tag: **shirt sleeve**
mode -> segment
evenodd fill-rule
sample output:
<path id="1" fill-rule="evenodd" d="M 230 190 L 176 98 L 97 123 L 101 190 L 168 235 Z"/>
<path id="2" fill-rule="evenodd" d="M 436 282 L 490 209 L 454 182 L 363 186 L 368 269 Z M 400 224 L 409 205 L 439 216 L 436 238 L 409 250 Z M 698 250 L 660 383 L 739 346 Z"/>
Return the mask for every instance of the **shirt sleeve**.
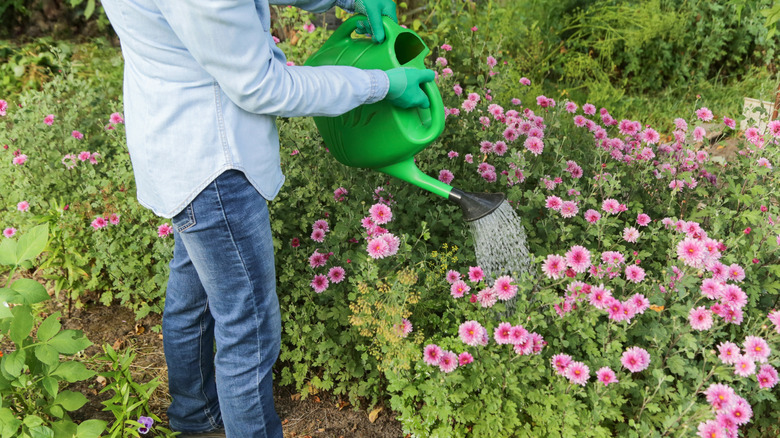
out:
<path id="1" fill-rule="evenodd" d="M 294 6 L 311 12 L 323 12 L 328 10 L 335 5 L 349 12 L 354 12 L 354 6 L 355 0 L 269 0 L 269 4 Z"/>
<path id="2" fill-rule="evenodd" d="M 169 24 L 186 49 L 201 67 L 215 79 L 226 94 L 235 104 L 248 112 L 288 117 L 301 116 L 333 116 L 342 114 L 362 104 L 376 102 L 386 95 L 389 84 L 386 74 L 380 70 L 366 70 L 343 66 L 310 67 L 306 66 L 288 66 L 279 58 L 274 56 L 270 33 L 264 30 L 253 0 L 183 0 L 172 2 L 160 0 L 158 5 Z M 318 3 L 332 3 L 326 0 L 300 1 L 308 5 Z"/>

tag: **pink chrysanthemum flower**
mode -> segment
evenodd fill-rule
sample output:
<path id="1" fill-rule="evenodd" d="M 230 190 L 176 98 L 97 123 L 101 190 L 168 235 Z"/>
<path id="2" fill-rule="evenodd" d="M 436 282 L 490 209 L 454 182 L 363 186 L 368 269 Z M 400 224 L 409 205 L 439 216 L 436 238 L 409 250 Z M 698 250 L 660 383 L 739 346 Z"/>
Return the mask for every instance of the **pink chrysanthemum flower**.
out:
<path id="1" fill-rule="evenodd" d="M 576 112 L 578 108 L 578 105 L 575 103 L 571 101 L 567 101 L 565 104 L 564 108 L 567 112 L 572 113 Z"/>
<path id="2" fill-rule="evenodd" d="M 737 282 L 741 282 L 745 277 L 745 272 L 742 267 L 735 263 L 730 265 L 728 269 L 728 275 L 730 280 Z"/>
<path id="3" fill-rule="evenodd" d="M 734 396 L 738 400 L 733 403 L 726 408 L 727 410 L 734 419 L 737 425 L 741 425 L 745 424 L 751 420 L 753 412 L 751 407 L 742 397 Z"/>
<path id="4" fill-rule="evenodd" d="M 700 423 L 697 428 L 697 433 L 700 438 L 727 438 L 723 431 L 724 429 L 714 420 L 708 420 L 708 421 Z"/>
<path id="5" fill-rule="evenodd" d="M 334 189 L 333 197 L 336 202 L 341 202 L 345 200 L 345 196 L 349 193 L 348 192 L 345 188 L 341 187 L 340 187 L 335 190 Z"/>
<path id="6" fill-rule="evenodd" d="M 758 159 L 757 164 L 759 167 L 763 167 L 771 170 L 773 167 L 770 161 L 767 159 L 763 157 Z"/>
<path id="7" fill-rule="evenodd" d="M 726 126 L 732 129 L 734 129 L 736 128 L 736 124 L 735 120 L 728 117 L 723 117 L 723 121 Z"/>
<path id="8" fill-rule="evenodd" d="M 329 226 L 326 220 L 318 220 L 316 221 L 315 221 L 312 227 L 314 230 L 318 229 L 323 231 L 324 232 L 328 232 L 329 230 Z"/>
<path id="9" fill-rule="evenodd" d="M 320 253 L 316 250 L 309 256 L 309 263 L 311 268 L 315 268 L 320 267 L 325 265 L 327 261 L 327 257 L 326 254 Z"/>
<path id="10" fill-rule="evenodd" d="M 461 279 L 461 274 L 458 272 L 454 270 L 449 270 L 446 274 L 446 281 L 451 284 L 452 284 Z"/>
<path id="11" fill-rule="evenodd" d="M 437 345 L 433 344 L 429 344 L 424 347 L 424 362 L 429 365 L 434 366 L 438 366 L 440 360 L 443 354 L 443 350 Z"/>
<path id="12" fill-rule="evenodd" d="M 601 368 L 596 372 L 597 380 L 605 386 L 615 383 L 620 383 L 616 376 L 615 372 L 606 366 Z"/>
<path id="13" fill-rule="evenodd" d="M 624 352 L 621 358 L 621 362 L 623 366 L 633 373 L 644 371 L 649 366 L 650 360 L 650 356 L 648 352 L 640 347 L 635 346 L 628 349 Z"/>
<path id="14" fill-rule="evenodd" d="M 544 147 L 544 143 L 540 138 L 536 137 L 528 137 L 524 142 L 525 148 L 538 157 L 543 151 Z"/>
<path id="15" fill-rule="evenodd" d="M 747 303 L 748 298 L 746 293 L 740 288 L 736 285 L 730 284 L 726 284 L 720 296 L 721 301 L 722 303 L 734 308 L 743 308 Z"/>
<path id="16" fill-rule="evenodd" d="M 635 313 L 643 314 L 646 309 L 650 306 L 649 300 L 642 294 L 634 294 L 630 300 L 634 307 Z"/>
<path id="17" fill-rule="evenodd" d="M 446 169 L 442 169 L 439 173 L 438 180 L 444 183 L 445 184 L 449 184 L 453 181 L 454 177 L 454 175 L 450 170 Z"/>
<path id="18" fill-rule="evenodd" d="M 703 295 L 710 299 L 716 299 L 720 297 L 724 289 L 722 283 L 712 278 L 708 278 L 703 280 L 700 288 Z"/>
<path id="19" fill-rule="evenodd" d="M 29 209 L 29 203 L 26 201 L 22 201 L 17 204 L 17 210 L 21 212 L 27 212 Z"/>
<path id="20" fill-rule="evenodd" d="M 638 283 L 645 279 L 645 273 L 644 269 L 638 266 L 634 265 L 628 265 L 625 269 L 626 278 L 630 281 L 634 283 Z"/>
<path id="21" fill-rule="evenodd" d="M 624 240 L 630 243 L 636 243 L 640 235 L 639 231 L 636 228 L 632 227 L 626 227 L 623 231 L 623 236 L 622 236 Z"/>
<path id="22" fill-rule="evenodd" d="M 497 295 L 495 291 L 491 288 L 485 288 L 477 293 L 477 300 L 483 308 L 490 308 L 497 303 Z"/>
<path id="23" fill-rule="evenodd" d="M 775 329 L 779 334 L 780 332 L 780 310 L 772 310 L 767 316 L 771 323 L 772 322 L 775 327 Z"/>
<path id="24" fill-rule="evenodd" d="M 116 225 L 119 223 L 120 219 L 120 215 L 116 213 L 112 213 L 109 217 L 109 223 L 112 225 Z"/>
<path id="25" fill-rule="evenodd" d="M 581 127 L 585 126 L 588 120 L 588 119 L 581 115 L 577 115 L 573 117 L 573 121 L 576 127 Z"/>
<path id="26" fill-rule="evenodd" d="M 554 254 L 549 254 L 542 265 L 542 270 L 548 278 L 554 279 L 558 279 L 562 277 L 564 272 L 566 268 L 566 260 L 562 256 Z"/>
<path id="27" fill-rule="evenodd" d="M 723 342 L 718 345 L 719 359 L 725 364 L 734 364 L 740 356 L 739 348 L 736 344 L 726 341 L 728 342 Z"/>
<path id="28" fill-rule="evenodd" d="M 656 144 L 660 140 L 660 136 L 657 131 L 651 128 L 646 128 L 641 134 L 641 138 L 645 143 L 650 144 Z"/>
<path id="29" fill-rule="evenodd" d="M 485 330 L 483 326 L 476 321 L 471 320 L 465 322 L 460 325 L 458 331 L 461 341 L 467 345 L 474 346 L 480 345 L 482 339 L 483 333 Z"/>
<path id="30" fill-rule="evenodd" d="M 55 118 L 56 117 L 52 114 L 50 114 L 44 117 L 44 123 L 50 126 L 52 125 Z"/>
<path id="31" fill-rule="evenodd" d="M 101 229 L 107 226 L 109 222 L 105 219 L 107 218 L 101 217 L 100 216 L 98 217 L 92 221 L 91 226 L 96 230 Z"/>
<path id="32" fill-rule="evenodd" d="M 115 112 L 110 115 L 109 122 L 112 124 L 119 124 L 124 123 L 124 120 L 122 114 L 117 112 Z"/>
<path id="33" fill-rule="evenodd" d="M 592 104 L 588 103 L 585 103 L 582 108 L 584 113 L 588 115 L 594 115 L 596 111 L 596 107 Z"/>
<path id="34" fill-rule="evenodd" d="M 580 385 L 584 386 L 589 378 L 589 367 L 583 363 L 575 361 L 570 364 L 566 369 L 565 373 L 565 377 L 568 378 L 571 383 Z"/>
<path id="35" fill-rule="evenodd" d="M 384 204 L 379 203 L 373 205 L 369 210 L 371 218 L 375 224 L 381 225 L 386 223 L 392 220 L 392 211 L 388 206 Z"/>
<path id="36" fill-rule="evenodd" d="M 571 201 L 564 201 L 561 205 L 560 211 L 562 217 L 567 218 L 575 217 L 578 211 L 578 208 L 575 202 Z"/>
<path id="37" fill-rule="evenodd" d="M 165 237 L 169 235 L 173 232 L 173 230 L 172 226 L 167 223 L 164 223 L 158 227 L 158 237 L 164 238 Z"/>
<path id="38" fill-rule="evenodd" d="M 734 364 L 735 368 L 734 374 L 743 377 L 747 377 L 755 373 L 756 367 L 755 362 L 750 358 L 746 355 L 741 355 L 743 356 L 738 357 Z"/>
<path id="39" fill-rule="evenodd" d="M 684 264 L 695 268 L 699 268 L 702 266 L 706 250 L 704 246 L 700 241 L 690 237 L 688 237 L 677 244 L 677 254 L 679 259 L 683 261 Z"/>
<path id="40" fill-rule="evenodd" d="M 509 336 L 509 340 L 511 344 L 518 344 L 526 342 L 529 338 L 530 334 L 525 328 L 520 325 L 516 325 L 511 327 Z"/>
<path id="41" fill-rule="evenodd" d="M 379 237 L 369 240 L 367 247 L 367 251 L 370 257 L 374 259 L 380 259 L 386 257 L 389 252 L 389 246 L 387 242 L 383 238 Z"/>
<path id="42" fill-rule="evenodd" d="M 760 363 L 766 363 L 771 353 L 770 347 L 766 340 L 760 337 L 752 336 L 746 336 L 744 343 L 745 356 L 750 359 Z"/>
<path id="43" fill-rule="evenodd" d="M 26 154 L 20 154 L 18 155 L 13 157 L 12 162 L 12 164 L 17 165 L 22 165 L 26 162 L 28 158 Z"/>
<path id="44" fill-rule="evenodd" d="M 603 201 L 602 205 L 602 209 L 606 212 L 611 214 L 615 214 L 619 213 L 620 208 L 620 204 L 617 200 L 613 199 L 610 198 Z"/>
<path id="45" fill-rule="evenodd" d="M 464 294 L 468 293 L 471 289 L 465 282 L 461 280 L 456 280 L 458 281 L 453 282 L 450 288 L 451 295 L 455 298 L 460 298 L 464 296 Z"/>
<path id="46" fill-rule="evenodd" d="M 511 343 L 511 338 L 512 324 L 505 322 L 503 322 L 498 325 L 494 331 L 494 338 L 497 344 L 502 345 Z"/>
<path id="47" fill-rule="evenodd" d="M 508 148 L 507 144 L 503 141 L 499 141 L 501 140 L 495 142 L 493 149 L 494 153 L 498 155 L 498 156 L 502 156 L 507 152 Z"/>
<path id="48" fill-rule="evenodd" d="M 618 266 L 625 262 L 625 258 L 623 254 L 617 251 L 606 251 L 602 253 L 601 258 L 603 262 L 611 266 Z"/>
<path id="49" fill-rule="evenodd" d="M 534 351 L 534 346 L 533 341 L 531 337 L 527 337 L 526 339 L 514 344 L 513 351 L 518 355 L 531 355 Z"/>
<path id="50" fill-rule="evenodd" d="M 399 337 L 406 338 L 413 330 L 413 326 L 411 322 L 407 319 L 403 317 L 401 324 L 394 324 L 394 328 Z"/>
<path id="51" fill-rule="evenodd" d="M 328 272 L 328 279 L 335 284 L 342 282 L 345 278 L 346 274 L 343 268 L 339 266 L 336 266 L 331 268 Z"/>
<path id="52" fill-rule="evenodd" d="M 591 209 L 590 209 L 585 212 L 584 216 L 587 222 L 592 223 L 596 223 L 601 217 L 600 213 L 598 211 Z"/>
<path id="53" fill-rule="evenodd" d="M 469 267 L 469 271 L 468 276 L 470 281 L 474 283 L 476 283 L 483 280 L 484 278 L 484 273 L 481 267 L 477 266 L 473 266 L 475 267 Z"/>
<path id="54" fill-rule="evenodd" d="M 319 229 L 314 229 L 310 237 L 313 240 L 317 242 L 322 242 L 324 241 L 325 233 L 323 230 Z"/>
<path id="55" fill-rule="evenodd" d="M 469 364 L 473 362 L 474 360 L 473 356 L 468 352 L 462 352 L 458 357 L 459 366 L 464 366 Z"/>
<path id="56" fill-rule="evenodd" d="M 321 274 L 319 274 L 314 276 L 313 280 L 311 281 L 310 285 L 316 293 L 321 293 L 325 291 L 329 286 L 329 282 L 326 276 Z"/>
<path id="57" fill-rule="evenodd" d="M 587 271 L 591 264 L 591 254 L 587 249 L 581 246 L 575 244 L 565 255 L 567 265 L 571 267 L 575 272 L 582 273 Z"/>
<path id="58" fill-rule="evenodd" d="M 573 361 L 570 355 L 560 353 L 562 354 L 553 355 L 551 361 L 556 370 L 556 373 L 563 376 L 566 370 Z"/>
<path id="59" fill-rule="evenodd" d="M 518 287 L 511 282 L 515 281 L 509 276 L 501 276 L 494 281 L 493 289 L 496 293 L 497 298 L 502 301 L 506 301 L 514 297 L 517 293 Z"/>
<path id="60" fill-rule="evenodd" d="M 760 388 L 765 389 L 769 389 L 775 386 L 778 382 L 778 373 L 776 369 L 772 366 L 768 364 L 765 364 L 760 367 L 757 377 Z"/>
<path id="61" fill-rule="evenodd" d="M 612 295 L 610 290 L 606 289 L 602 283 L 598 286 L 591 287 L 591 291 L 589 295 L 589 300 L 591 304 L 598 309 L 602 310 L 607 308 L 611 302 Z"/>
<path id="62" fill-rule="evenodd" d="M 709 121 L 713 120 L 714 115 L 713 115 L 712 111 L 705 107 L 703 107 L 697 110 L 696 109 L 696 114 L 699 119 L 703 121 Z"/>
<path id="63" fill-rule="evenodd" d="M 16 228 L 12 227 L 8 227 L 4 229 L 3 232 L 4 237 L 8 238 L 12 237 L 16 234 L 17 230 Z"/>
<path id="64" fill-rule="evenodd" d="M 638 225 L 643 226 L 647 226 L 651 221 L 651 219 L 649 215 L 642 213 L 640 213 L 637 217 L 637 221 Z"/>
<path id="65" fill-rule="evenodd" d="M 699 306 L 690 310 L 688 318 L 690 324 L 693 329 L 699 331 L 708 330 L 712 327 L 713 321 L 711 312 L 707 308 L 703 306 Z"/>
<path id="66" fill-rule="evenodd" d="M 545 207 L 552 210 L 558 211 L 561 209 L 563 201 L 557 196 L 552 195 L 547 197 L 545 203 Z"/>
<path id="67" fill-rule="evenodd" d="M 441 372 L 448 373 L 454 371 L 457 367 L 459 362 L 458 357 L 454 352 L 448 351 L 444 351 L 441 356 L 438 364 Z"/>
<path id="68" fill-rule="evenodd" d="M 731 403 L 735 396 L 735 392 L 730 386 L 723 384 L 711 384 L 704 392 L 707 402 L 717 411 L 721 410 Z"/>

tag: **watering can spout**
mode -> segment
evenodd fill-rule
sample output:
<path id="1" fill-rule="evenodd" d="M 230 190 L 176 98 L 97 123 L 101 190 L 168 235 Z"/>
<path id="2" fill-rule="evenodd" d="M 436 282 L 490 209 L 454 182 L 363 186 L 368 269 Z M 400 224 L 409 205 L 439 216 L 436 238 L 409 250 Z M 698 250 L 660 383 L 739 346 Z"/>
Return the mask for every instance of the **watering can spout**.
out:
<path id="1" fill-rule="evenodd" d="M 465 220 L 471 222 L 482 218 L 488 215 L 497 209 L 505 200 L 505 195 L 502 193 L 475 193 L 462 191 L 456 188 L 452 188 L 448 198 L 451 201 L 459 205 L 464 215 Z"/>

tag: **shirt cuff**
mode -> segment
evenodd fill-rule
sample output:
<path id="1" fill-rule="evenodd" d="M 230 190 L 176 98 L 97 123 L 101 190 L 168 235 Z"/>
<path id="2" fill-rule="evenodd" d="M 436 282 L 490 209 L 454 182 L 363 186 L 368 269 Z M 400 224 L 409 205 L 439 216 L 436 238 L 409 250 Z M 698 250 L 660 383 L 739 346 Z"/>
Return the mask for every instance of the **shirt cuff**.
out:
<path id="1" fill-rule="evenodd" d="M 355 0 L 336 0 L 336 5 L 342 9 L 351 13 L 353 13 L 355 9 Z"/>
<path id="2" fill-rule="evenodd" d="M 389 89 L 389 80 L 387 74 L 381 70 L 364 70 L 370 77 L 371 84 L 368 97 L 366 100 L 365 104 L 371 104 L 379 101 L 385 98 Z"/>

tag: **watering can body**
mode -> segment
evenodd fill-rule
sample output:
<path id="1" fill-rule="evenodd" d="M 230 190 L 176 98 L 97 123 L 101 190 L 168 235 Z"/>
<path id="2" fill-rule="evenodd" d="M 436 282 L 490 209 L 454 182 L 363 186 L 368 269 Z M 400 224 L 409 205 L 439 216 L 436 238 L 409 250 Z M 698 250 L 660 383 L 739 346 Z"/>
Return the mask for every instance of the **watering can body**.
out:
<path id="1" fill-rule="evenodd" d="M 414 155 L 426 147 L 442 133 L 445 119 L 442 98 L 434 81 L 421 85 L 431 104 L 429 109 L 416 108 L 408 109 L 397 108 L 385 100 L 372 104 L 362 105 L 338 117 L 314 117 L 315 123 L 331 153 L 338 161 L 348 166 L 374 169 L 390 174 L 447 197 L 451 187 L 423 174 L 414 165 Z M 366 19 L 361 16 L 353 16 L 342 24 L 318 51 L 304 63 L 309 66 L 338 65 L 352 66 L 363 69 L 376 69 L 387 70 L 398 67 L 425 69 L 424 58 L 430 51 L 416 33 L 400 26 L 387 17 L 383 17 L 386 35 L 385 42 L 377 44 L 365 37 L 352 38 L 358 21 Z M 426 180 L 422 185 L 419 180 Z"/>

